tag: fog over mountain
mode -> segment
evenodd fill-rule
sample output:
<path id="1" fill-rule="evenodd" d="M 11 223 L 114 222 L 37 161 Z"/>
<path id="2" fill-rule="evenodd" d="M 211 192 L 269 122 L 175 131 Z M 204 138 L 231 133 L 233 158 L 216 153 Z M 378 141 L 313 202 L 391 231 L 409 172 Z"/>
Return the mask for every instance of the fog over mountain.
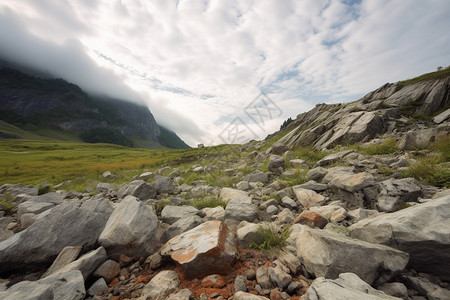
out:
<path id="1" fill-rule="evenodd" d="M 36 1 L 0 1 L 0 56 L 62 77 L 91 92 L 146 103 L 159 123 L 173 130 L 191 145 L 198 143 L 214 144 L 234 141 L 229 138 L 230 125 L 239 125 L 248 138 L 262 138 L 277 129 L 283 121 L 311 108 L 319 102 L 335 103 L 354 100 L 387 81 L 392 82 L 435 70 L 437 66 L 448 66 L 450 59 L 450 37 L 446 32 L 450 25 L 448 14 L 450 2 L 444 0 L 414 1 L 261 1 L 254 2 L 232 1 L 61 1 L 54 0 Z M 262 91 L 273 107 L 254 118 L 247 108 Z"/>

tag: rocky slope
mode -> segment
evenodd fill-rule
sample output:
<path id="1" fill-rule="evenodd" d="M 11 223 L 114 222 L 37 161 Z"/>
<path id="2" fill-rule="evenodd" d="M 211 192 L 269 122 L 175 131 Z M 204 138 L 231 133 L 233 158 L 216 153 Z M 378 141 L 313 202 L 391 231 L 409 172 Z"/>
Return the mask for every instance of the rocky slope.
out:
<path id="1" fill-rule="evenodd" d="M 136 175 L 135 180 L 125 184 L 99 182 L 95 193 L 57 190 L 39 196 L 37 187 L 7 184 L 0 187 L 1 198 L 17 207 L 0 213 L 0 299 L 7 299 L 275 299 L 332 300 L 338 299 L 450 299 L 450 189 L 448 118 L 441 114 L 422 122 L 392 122 L 384 110 L 403 111 L 397 107 L 385 107 L 369 110 L 371 103 L 382 103 L 403 89 L 389 85 L 367 95 L 363 101 L 348 105 L 332 112 L 330 106 L 319 106 L 311 112 L 302 115 L 285 130 L 291 132 L 272 145 L 265 141 L 238 146 L 211 148 L 209 153 L 193 159 L 186 157 L 161 168 Z M 323 122 L 324 133 L 336 137 L 327 147 L 354 139 L 370 142 L 350 147 L 339 146 L 327 151 L 293 147 L 298 143 L 299 126 L 314 115 Z M 363 114 L 355 122 L 377 119 L 383 124 L 375 134 L 366 126 L 351 127 L 339 139 L 335 117 L 356 104 L 367 110 L 343 114 L 352 119 L 355 113 Z M 434 132 L 419 149 L 401 146 L 409 130 L 420 127 Z M 414 110 L 432 107 L 435 112 L 445 108 L 448 93 L 441 93 L 444 100 L 434 98 L 440 105 L 413 105 Z M 432 173 L 417 173 L 417 165 L 431 166 Z M 401 96 L 415 102 L 414 92 Z M 311 138 L 315 145 L 323 136 Z M 439 86 L 438 82 L 424 86 Z M 112 175 L 105 171 L 105 178 Z"/>
<path id="2" fill-rule="evenodd" d="M 132 141 L 136 146 L 145 147 L 158 147 L 160 143 L 167 147 L 185 148 L 189 147 L 173 133 L 165 129 L 161 130 L 148 108 L 141 105 L 105 97 L 91 96 L 87 94 L 77 86 L 60 79 L 46 79 L 29 75 L 17 70 L 2 66 L 0 70 L 0 101 L 1 105 L 0 116 L 1 120 L 26 130 L 36 131 L 42 134 L 39 129 L 52 129 L 78 136 L 94 128 L 106 128 L 110 130 L 116 130 L 118 134 Z"/>

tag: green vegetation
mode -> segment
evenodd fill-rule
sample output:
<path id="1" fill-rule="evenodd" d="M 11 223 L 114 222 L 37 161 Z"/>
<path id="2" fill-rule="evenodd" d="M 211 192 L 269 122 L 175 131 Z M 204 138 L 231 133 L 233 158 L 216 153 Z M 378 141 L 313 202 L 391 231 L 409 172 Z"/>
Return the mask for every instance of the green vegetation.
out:
<path id="1" fill-rule="evenodd" d="M 94 127 L 80 134 L 80 138 L 84 141 L 88 143 L 107 143 L 125 146 L 127 147 L 131 147 L 133 146 L 132 142 L 123 135 L 118 130 L 109 128 L 101 127 Z"/>
<path id="2" fill-rule="evenodd" d="M 375 143 L 363 146 L 359 145 L 348 146 L 354 149 L 358 152 L 365 155 L 375 155 L 392 154 L 398 151 L 397 143 L 395 139 L 396 138 L 388 138 L 379 144 L 375 144 Z"/>
<path id="3" fill-rule="evenodd" d="M 15 207 L 14 203 L 13 198 L 10 194 L 5 194 L 1 196 L 0 201 L 0 211 L 4 211 L 6 214 L 10 214 L 14 211 Z"/>
<path id="4" fill-rule="evenodd" d="M 226 202 L 214 197 L 206 197 L 202 199 L 197 199 L 190 202 L 189 204 L 194 207 L 198 209 L 208 208 L 212 208 L 220 206 L 224 208 L 226 207 L 227 203 L 228 202 Z"/>
<path id="5" fill-rule="evenodd" d="M 251 248 L 268 251 L 267 250 L 281 249 L 287 246 L 287 239 L 290 235 L 291 231 L 289 226 L 280 231 L 276 229 L 271 226 L 267 227 L 260 226 L 257 230 L 261 233 L 263 237 L 260 242 L 252 242 L 250 245 Z"/>
<path id="6" fill-rule="evenodd" d="M 431 116 L 423 114 L 414 114 L 409 120 L 408 118 L 407 124 L 413 124 L 419 122 L 431 122 L 433 118 Z"/>
<path id="7" fill-rule="evenodd" d="M 299 147 L 292 151 L 292 153 L 294 158 L 304 159 L 306 163 L 311 166 L 318 161 L 331 153 L 327 151 L 322 151 L 315 149 L 311 147 Z"/>
<path id="8" fill-rule="evenodd" d="M 303 169 L 300 168 L 296 169 L 295 169 L 293 173 L 291 175 L 283 176 L 282 179 L 288 186 L 293 186 L 302 184 L 308 181 L 309 181 L 309 179 L 306 175 L 308 171 L 308 170 Z"/>
<path id="9" fill-rule="evenodd" d="M 449 76 L 450 76 L 450 68 L 444 68 L 446 69 L 436 71 L 434 72 L 427 73 L 414 78 L 398 82 L 399 84 L 400 85 L 405 87 L 405 86 L 427 80 L 430 80 L 442 78 Z"/>
<path id="10" fill-rule="evenodd" d="M 293 120 L 290 116 L 288 119 L 284 121 L 280 127 L 280 131 L 287 127 L 289 124 L 293 122 Z"/>

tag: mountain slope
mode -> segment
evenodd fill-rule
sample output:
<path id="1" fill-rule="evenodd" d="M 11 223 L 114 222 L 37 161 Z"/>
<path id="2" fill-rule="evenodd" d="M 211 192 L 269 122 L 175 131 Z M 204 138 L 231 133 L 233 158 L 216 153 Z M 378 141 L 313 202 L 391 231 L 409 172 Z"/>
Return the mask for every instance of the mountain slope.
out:
<path id="1" fill-rule="evenodd" d="M 367 142 L 375 138 L 390 136 L 395 136 L 402 147 L 410 148 L 417 147 L 427 139 L 428 143 L 435 135 L 441 132 L 448 133 L 449 126 L 448 122 L 443 122 L 449 117 L 450 99 L 450 69 L 426 74 L 417 78 L 392 84 L 388 83 L 366 95 L 360 100 L 345 104 L 318 104 L 315 108 L 308 112 L 300 114 L 283 132 L 284 136 L 278 141 L 293 149 L 299 146 L 311 146 L 317 149 L 332 148 L 337 145 L 351 144 L 361 142 Z M 439 113 L 444 113 L 441 117 L 435 118 Z"/>
<path id="2" fill-rule="evenodd" d="M 101 137 L 96 141 L 115 143 L 119 140 L 124 141 L 130 141 L 120 144 L 156 148 L 161 147 L 158 140 L 161 133 L 160 129 L 153 116 L 147 107 L 121 100 L 89 95 L 77 86 L 62 79 L 45 79 L 29 75 L 15 69 L 5 67 L 0 69 L 0 120 L 4 121 L 21 129 L 44 137 L 60 139 L 56 136 L 61 136 L 63 140 L 79 139 L 89 133 L 93 136 Z M 108 139 L 109 136 L 116 136 L 112 139 Z M 92 134 L 93 129 L 97 134 Z M 87 139 L 91 142 L 96 140 Z"/>

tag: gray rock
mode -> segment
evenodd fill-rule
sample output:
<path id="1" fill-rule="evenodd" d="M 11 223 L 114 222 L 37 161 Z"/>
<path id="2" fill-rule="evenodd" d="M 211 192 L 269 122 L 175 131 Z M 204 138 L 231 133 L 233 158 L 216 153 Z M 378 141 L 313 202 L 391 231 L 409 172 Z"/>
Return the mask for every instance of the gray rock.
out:
<path id="1" fill-rule="evenodd" d="M 273 215 L 279 212 L 277 211 L 279 210 L 277 206 L 274 205 L 270 205 L 268 208 L 267 206 L 266 213 L 270 215 Z"/>
<path id="2" fill-rule="evenodd" d="M 276 223 L 279 224 L 288 224 L 293 222 L 295 218 L 294 213 L 293 215 L 292 211 L 287 208 L 285 208 L 279 213 L 276 219 Z"/>
<path id="3" fill-rule="evenodd" d="M 247 192 L 230 188 L 222 188 L 220 194 L 220 199 L 226 202 L 236 198 L 247 198 L 249 197 Z"/>
<path id="4" fill-rule="evenodd" d="M 373 288 L 368 284 L 359 278 L 356 274 L 350 273 L 341 273 L 337 279 L 333 280 L 320 277 L 314 280 L 310 287 L 308 288 L 307 292 L 302 298 L 302 300 L 363 300 L 376 300 L 389 299 L 393 300 L 395 299 L 400 300 L 400 298 L 396 298 L 385 294 L 384 293 Z"/>
<path id="5" fill-rule="evenodd" d="M 31 201 L 35 203 L 51 203 L 55 205 L 57 205 L 63 203 L 63 201 L 64 197 L 60 194 L 55 192 L 51 192 L 49 193 L 48 193 L 41 195 L 35 197 L 30 200 Z"/>
<path id="6" fill-rule="evenodd" d="M 274 285 L 270 279 L 269 274 L 269 267 L 267 264 L 259 267 L 256 272 L 256 280 L 259 285 L 264 289 L 270 289 L 274 287 Z"/>
<path id="7" fill-rule="evenodd" d="M 237 275 L 234 282 L 235 291 L 237 292 L 241 291 L 243 292 L 247 292 L 248 290 L 245 279 L 246 278 L 242 275 Z"/>
<path id="8" fill-rule="evenodd" d="M 282 263 L 290 270 L 291 274 L 295 275 L 301 271 L 301 262 L 299 258 L 291 253 L 292 252 L 284 251 L 278 256 L 278 260 Z"/>
<path id="9" fill-rule="evenodd" d="M 366 187 L 374 184 L 375 183 L 374 179 L 372 175 L 366 172 L 361 172 L 361 173 L 344 176 L 340 176 L 335 178 L 327 184 L 332 188 L 337 188 L 345 190 L 349 192 L 355 192 L 361 190 Z"/>
<path id="10" fill-rule="evenodd" d="M 41 202 L 27 201 L 18 205 L 18 210 L 17 212 L 19 220 L 23 214 L 31 213 L 36 214 L 38 214 L 54 207 L 55 206 L 53 203 Z"/>
<path id="11" fill-rule="evenodd" d="M 408 298 L 408 292 L 406 287 L 403 283 L 397 282 L 393 282 L 391 283 L 386 283 L 378 287 L 378 289 L 386 294 L 391 296 L 396 297 L 407 300 Z"/>
<path id="12" fill-rule="evenodd" d="M 389 212 L 397 211 L 404 206 L 406 202 L 413 202 L 417 201 L 418 197 L 423 195 L 422 189 L 419 183 L 413 178 L 406 178 L 402 179 L 391 179 L 384 181 L 379 184 L 381 190 L 378 197 L 377 202 L 377 206 L 380 211 Z"/>
<path id="13" fill-rule="evenodd" d="M 141 180 L 146 181 L 152 178 L 153 178 L 154 174 L 151 172 L 145 172 L 143 173 L 138 176 L 138 180 Z"/>
<path id="14" fill-rule="evenodd" d="M 287 196 L 286 196 L 281 199 L 282 206 L 283 206 L 290 209 L 296 210 L 298 206 L 298 205 L 294 200 Z"/>
<path id="15" fill-rule="evenodd" d="M 450 291 L 446 289 L 441 288 L 439 285 L 432 283 L 429 279 L 425 278 L 409 276 L 404 276 L 404 281 L 407 287 L 416 291 L 421 295 L 427 297 L 427 299 L 438 300 L 443 300 L 450 299 Z"/>
<path id="16" fill-rule="evenodd" d="M 158 221 L 157 217 L 152 209 L 132 196 L 127 196 L 115 208 L 98 240 L 101 245 L 105 247 L 109 257 L 117 261 L 121 253 L 133 257 L 148 256 L 154 250 L 157 245 L 156 237 L 156 233 L 158 226 Z"/>
<path id="17" fill-rule="evenodd" d="M 157 194 L 168 193 L 172 193 L 174 190 L 174 186 L 171 178 L 167 177 L 160 177 L 150 184 L 149 185 Z"/>
<path id="18" fill-rule="evenodd" d="M 90 296 L 93 296 L 98 295 L 108 290 L 108 287 L 104 279 L 103 278 L 99 278 L 95 283 L 91 285 L 87 292 Z"/>
<path id="19" fill-rule="evenodd" d="M 191 216 L 204 216 L 204 215 L 201 211 L 194 207 L 185 205 L 186 206 L 176 206 L 166 205 L 161 212 L 161 216 L 164 223 L 172 224 L 180 220 L 181 219 Z"/>
<path id="20" fill-rule="evenodd" d="M 326 169 L 322 167 L 317 167 L 308 171 L 307 176 L 310 180 L 319 181 L 328 173 L 328 169 Z"/>
<path id="21" fill-rule="evenodd" d="M 269 157 L 269 161 L 267 166 L 269 171 L 274 173 L 277 174 L 281 174 L 285 166 L 285 162 L 284 158 L 278 155 L 272 155 Z"/>
<path id="22" fill-rule="evenodd" d="M 165 299 L 167 295 L 172 293 L 177 290 L 180 283 L 177 273 L 175 271 L 167 270 L 159 272 L 156 276 L 152 278 L 150 282 L 144 287 L 141 298 L 144 300 L 159 300 Z"/>
<path id="23" fill-rule="evenodd" d="M 251 222 L 256 219 L 257 219 L 258 215 L 258 211 L 256 206 L 252 204 L 251 199 L 247 197 L 248 198 L 235 198 L 229 201 L 225 209 L 225 219 L 229 219 L 237 221 L 246 221 Z"/>
<path id="24" fill-rule="evenodd" d="M 268 298 L 262 296 L 258 296 L 253 294 L 244 292 L 242 291 L 237 291 L 234 296 L 234 300 L 267 300 Z"/>
<path id="25" fill-rule="evenodd" d="M 315 191 L 315 192 L 319 192 L 324 191 L 328 188 L 328 185 L 326 184 L 319 183 L 313 180 L 311 180 L 307 182 L 298 186 L 298 187 Z"/>
<path id="26" fill-rule="evenodd" d="M 167 300 L 190 300 L 194 297 L 192 297 L 192 292 L 188 289 L 183 289 L 178 292 L 170 295 L 165 299 Z"/>
<path id="27" fill-rule="evenodd" d="M 247 175 L 243 178 L 243 181 L 252 182 L 260 182 L 265 184 L 269 182 L 269 178 L 267 174 L 262 172 L 258 170 L 255 171 Z"/>
<path id="28" fill-rule="evenodd" d="M 296 236 L 297 254 L 300 258 L 308 271 L 317 277 L 336 278 L 340 273 L 349 272 L 353 272 L 369 284 L 376 282 L 380 284 L 384 283 L 402 271 L 407 266 L 409 254 L 383 245 L 372 244 L 362 241 L 352 239 L 340 234 L 326 230 L 313 229 L 297 224 L 293 226 L 301 226 Z M 369 261 L 367 257 L 371 258 Z"/>
<path id="29" fill-rule="evenodd" d="M 279 287 L 283 290 L 287 288 L 292 281 L 292 277 L 283 270 L 280 266 L 276 266 L 275 268 L 271 267 L 268 268 L 268 272 L 270 279 L 275 285 Z"/>
<path id="30" fill-rule="evenodd" d="M 165 231 L 161 238 L 161 242 L 165 243 L 166 242 L 172 238 L 187 231 L 196 227 L 202 223 L 203 223 L 203 219 L 201 218 L 197 215 L 187 215 L 187 216 L 180 219 L 174 223 L 169 226 Z"/>
<path id="31" fill-rule="evenodd" d="M 450 280 L 450 275 L 448 271 L 450 268 L 450 248 L 450 236 L 447 229 L 450 228 L 450 196 L 443 197 L 389 214 L 381 214 L 361 221 L 349 227 L 351 237 L 357 238 L 368 242 L 388 245 L 406 252 L 410 254 L 410 259 L 409 266 L 420 272 L 431 273 L 441 276 L 443 280 Z"/>
<path id="32" fill-rule="evenodd" d="M 330 204 L 330 205 L 311 207 L 309 210 L 319 214 L 325 218 L 330 221 L 333 219 L 332 221 L 338 222 L 344 220 L 347 214 L 347 211 L 342 207 L 338 205 L 336 205 Z"/>
<path id="33" fill-rule="evenodd" d="M 358 208 L 350 211 L 348 211 L 348 216 L 353 223 L 359 222 L 359 221 L 367 218 L 371 216 L 379 214 L 380 213 L 376 210 L 371 210 L 362 208 Z"/>
<path id="34" fill-rule="evenodd" d="M 278 205 L 278 201 L 274 199 L 271 199 L 267 200 L 261 204 L 260 203 L 260 207 L 263 209 L 267 209 L 270 206 L 276 206 Z"/>
<path id="35" fill-rule="evenodd" d="M 105 183 L 101 182 L 97 184 L 96 188 L 97 192 L 104 193 L 109 193 L 110 191 L 115 189 L 115 185 L 110 183 Z"/>
<path id="36" fill-rule="evenodd" d="M 236 235 L 237 241 L 240 246 L 244 248 L 249 248 L 249 246 L 253 243 L 259 244 L 263 242 L 264 236 L 260 229 L 258 229 L 262 226 L 259 224 L 249 223 L 245 221 L 243 221 L 239 226 L 238 231 L 237 229 Z"/>
<path id="37" fill-rule="evenodd" d="M 43 278 L 48 276 L 60 270 L 67 265 L 73 262 L 78 256 L 82 248 L 81 246 L 67 246 L 60 252 L 50 267 L 42 277 Z"/>
<path id="38" fill-rule="evenodd" d="M 109 171 L 105 171 L 104 173 L 103 171 L 102 177 L 105 178 L 113 178 L 113 174 Z"/>
<path id="39" fill-rule="evenodd" d="M 52 263 L 58 254 L 67 246 L 74 246 L 83 245 L 83 249 L 87 250 L 92 249 L 104 227 L 109 216 L 108 213 L 89 211 L 79 207 L 79 203 L 63 203 L 46 212 L 45 218 L 38 218 L 32 225 L 26 229 L 6 240 L 0 242 L 0 257 L 1 273 L 10 271 L 28 269 L 41 266 Z"/>
<path id="40" fill-rule="evenodd" d="M 302 167 L 303 168 L 308 168 L 308 166 L 306 162 L 304 160 L 300 159 L 292 159 L 291 158 L 290 163 L 294 168 Z"/>
<path id="41" fill-rule="evenodd" d="M 0 293 L 0 299 L 7 300 L 44 300 L 48 299 L 69 300 L 80 300 L 84 299 L 86 293 L 84 285 L 84 280 L 80 271 L 75 270 L 70 272 L 41 279 L 35 282 L 25 281 L 20 282 L 14 285 L 5 291 Z"/>
<path id="42" fill-rule="evenodd" d="M 172 239 L 164 245 L 161 251 L 161 256 L 170 256 L 180 267 L 186 277 L 191 278 L 201 278 L 208 275 L 215 274 L 228 274 L 237 252 L 232 233 L 222 221 L 208 221 Z"/>
<path id="43" fill-rule="evenodd" d="M 203 208 L 202 210 L 205 215 L 205 218 L 208 220 L 218 220 L 223 221 L 225 216 L 225 210 L 223 207 L 219 206 L 218 207 L 212 208 Z"/>
<path id="44" fill-rule="evenodd" d="M 327 169 L 327 173 L 324 177 L 323 176 L 322 183 L 327 184 L 333 181 L 333 180 L 345 177 L 349 177 L 355 175 L 354 171 L 354 167 L 350 166 L 337 166 L 339 167 L 334 167 Z"/>
<path id="45" fill-rule="evenodd" d="M 320 206 L 325 203 L 325 197 L 321 195 L 316 193 L 315 191 L 302 188 L 301 187 L 297 185 L 298 186 L 293 186 L 292 188 L 297 199 L 305 208 L 309 208 L 313 206 Z"/>
<path id="46" fill-rule="evenodd" d="M 236 188 L 239 190 L 246 191 L 250 189 L 251 189 L 251 188 L 248 181 L 240 181 L 240 182 L 236 184 Z"/>
<path id="47" fill-rule="evenodd" d="M 353 150 L 345 150 L 347 151 L 343 151 L 336 153 L 331 154 L 327 156 L 315 163 L 315 166 L 326 166 L 337 162 L 340 161 L 346 156 L 354 152 Z"/>
<path id="48" fill-rule="evenodd" d="M 78 259 L 65 266 L 51 274 L 50 276 L 54 274 L 58 275 L 75 270 L 80 270 L 85 280 L 93 273 L 95 269 L 105 262 L 107 258 L 105 249 L 102 246 L 97 249 L 89 252 L 85 254 Z"/>
<path id="49" fill-rule="evenodd" d="M 448 119 L 449 119 L 450 115 L 450 108 L 439 114 L 433 118 L 433 122 L 439 124 L 443 122 Z"/>
<path id="50" fill-rule="evenodd" d="M 141 180 L 136 180 L 124 185 L 119 189 L 118 194 L 118 198 L 122 199 L 129 195 L 133 196 L 141 200 L 145 200 L 155 198 L 157 191 L 150 185 Z"/>
<path id="51" fill-rule="evenodd" d="M 281 143 L 274 143 L 270 149 L 269 153 L 277 155 L 281 155 L 285 153 L 285 152 L 289 150 L 289 148 L 285 145 Z"/>
<path id="52" fill-rule="evenodd" d="M 36 220 L 37 216 L 36 214 L 32 213 L 25 213 L 20 216 L 20 220 L 21 228 L 24 229 L 30 226 Z"/>

